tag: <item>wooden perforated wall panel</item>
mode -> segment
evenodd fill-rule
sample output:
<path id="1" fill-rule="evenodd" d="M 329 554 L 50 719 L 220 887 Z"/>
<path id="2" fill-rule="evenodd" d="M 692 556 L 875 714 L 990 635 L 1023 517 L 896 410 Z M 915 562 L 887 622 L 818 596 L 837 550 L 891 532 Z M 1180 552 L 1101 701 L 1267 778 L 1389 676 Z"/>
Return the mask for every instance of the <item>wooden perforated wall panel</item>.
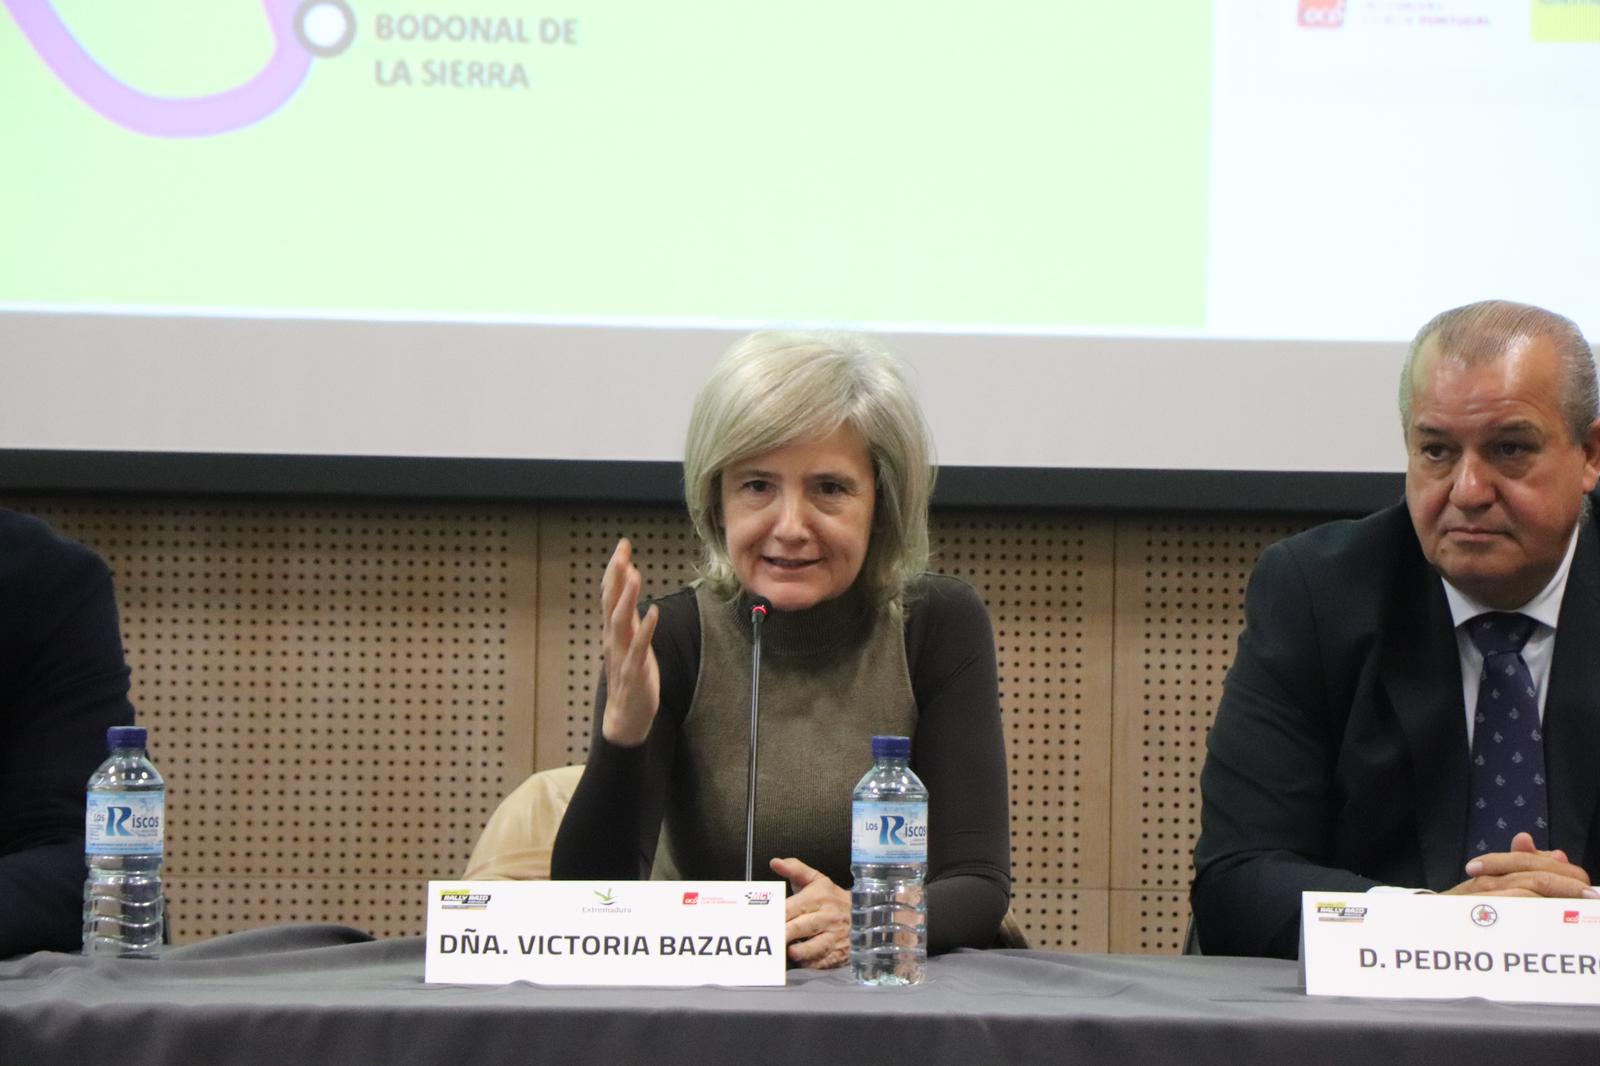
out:
<path id="1" fill-rule="evenodd" d="M 1205 742 L 1240 628 L 1245 585 L 1262 548 L 1310 523 L 1293 519 L 1191 519 L 1167 516 L 1131 516 L 1119 519 L 1117 537 L 1115 716 L 1112 814 L 1110 936 L 1114 950 L 1126 952 L 1174 952 L 1181 949 L 1189 915 L 1187 894 L 1192 875 L 1192 848 L 1199 826 L 1198 780 L 1205 753 Z"/>
<path id="2" fill-rule="evenodd" d="M 690 579 L 699 550 L 681 509 L 118 500 L 12 499 L 105 555 L 116 578 L 137 705 L 171 785 L 171 907 L 180 942 L 273 922 L 330 921 L 396 936 L 421 932 L 423 881 L 458 875 L 489 811 L 531 770 L 582 761 L 587 750 L 598 661 L 598 581 L 619 535 L 632 537 L 648 594 L 671 591 Z M 1244 582 L 1262 546 L 1306 524 L 1298 519 L 958 512 L 934 518 L 935 567 L 969 581 L 985 599 L 995 626 L 1009 762 L 1016 913 L 1035 946 L 1068 950 L 1176 951 L 1183 935 L 1203 742 L 1238 630 Z"/>
<path id="3" fill-rule="evenodd" d="M 531 769 L 536 540 L 532 515 L 486 509 L 176 502 L 84 504 L 35 500 L 24 506 L 100 552 L 113 567 L 139 720 L 151 728 L 152 754 L 169 782 L 168 886 L 173 937 L 180 942 L 278 922 L 340 922 L 383 934 L 420 933 L 425 880 L 457 875 L 492 806 Z"/>
<path id="4" fill-rule="evenodd" d="M 936 568 L 970 582 L 984 598 L 994 625 L 1008 757 L 1012 820 L 1013 910 L 1034 946 L 1085 951 L 1107 951 L 1106 897 L 1110 816 L 1112 524 L 1109 519 L 955 513 L 937 518 L 932 529 Z"/>

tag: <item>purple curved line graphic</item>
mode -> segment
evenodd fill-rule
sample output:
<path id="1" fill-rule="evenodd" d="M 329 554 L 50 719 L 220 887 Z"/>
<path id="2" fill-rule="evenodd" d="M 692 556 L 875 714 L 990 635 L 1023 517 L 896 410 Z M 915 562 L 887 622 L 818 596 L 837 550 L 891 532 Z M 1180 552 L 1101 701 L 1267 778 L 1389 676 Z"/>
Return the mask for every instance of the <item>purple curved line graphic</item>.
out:
<path id="1" fill-rule="evenodd" d="M 89 55 L 62 21 L 49 0 L 3 0 L 19 27 L 47 66 L 69 90 L 104 117 L 132 131 L 157 137 L 203 137 L 236 130 L 269 116 L 291 98 L 304 81 L 313 57 L 296 38 L 293 22 L 299 0 L 262 0 L 277 46 L 266 65 L 246 83 L 212 95 L 184 98 L 155 96 L 139 92 L 113 77 Z"/>

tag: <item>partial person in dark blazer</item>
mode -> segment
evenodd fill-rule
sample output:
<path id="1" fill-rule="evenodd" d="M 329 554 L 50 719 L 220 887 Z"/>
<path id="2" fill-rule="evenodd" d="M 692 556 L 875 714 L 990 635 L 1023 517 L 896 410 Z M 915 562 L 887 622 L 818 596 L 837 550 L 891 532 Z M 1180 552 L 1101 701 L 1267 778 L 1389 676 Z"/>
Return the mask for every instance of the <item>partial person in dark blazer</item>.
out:
<path id="1" fill-rule="evenodd" d="M 39 950 L 76 951 L 81 948 L 81 913 L 84 876 L 85 785 L 106 754 L 106 733 L 110 726 L 131 724 L 135 715 L 128 699 L 129 670 L 125 662 L 111 577 L 106 564 L 89 549 L 60 537 L 37 519 L 0 509 L 0 813 L 0 958 Z"/>
<path id="2" fill-rule="evenodd" d="M 1302 890 L 1366 891 L 1376 887 L 1458 893 L 1600 898 L 1590 882 L 1600 878 L 1600 538 L 1588 518 L 1600 469 L 1600 427 L 1593 351 L 1573 322 L 1537 307 L 1494 301 L 1447 311 L 1419 331 L 1402 372 L 1400 413 L 1408 455 L 1405 503 L 1361 520 L 1331 523 L 1291 538 L 1264 551 L 1246 591 L 1246 623 L 1208 742 L 1192 902 L 1201 949 L 1207 953 L 1297 957 Z M 1515 631 L 1518 647 L 1487 646 L 1472 629 Z"/>

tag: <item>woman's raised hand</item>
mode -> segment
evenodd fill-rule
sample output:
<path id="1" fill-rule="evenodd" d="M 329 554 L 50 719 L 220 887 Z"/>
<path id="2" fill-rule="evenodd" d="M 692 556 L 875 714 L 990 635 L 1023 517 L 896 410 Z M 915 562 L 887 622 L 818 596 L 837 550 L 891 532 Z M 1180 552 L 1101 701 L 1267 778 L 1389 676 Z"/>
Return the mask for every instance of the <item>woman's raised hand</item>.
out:
<path id="1" fill-rule="evenodd" d="M 648 735 L 659 706 L 660 694 L 659 668 L 651 643 L 660 612 L 653 604 L 641 618 L 637 610 L 643 578 L 632 562 L 632 546 L 626 538 L 620 540 L 607 566 L 602 583 L 603 648 L 608 693 L 602 719 L 602 734 L 609 743 L 625 747 L 638 747 Z"/>

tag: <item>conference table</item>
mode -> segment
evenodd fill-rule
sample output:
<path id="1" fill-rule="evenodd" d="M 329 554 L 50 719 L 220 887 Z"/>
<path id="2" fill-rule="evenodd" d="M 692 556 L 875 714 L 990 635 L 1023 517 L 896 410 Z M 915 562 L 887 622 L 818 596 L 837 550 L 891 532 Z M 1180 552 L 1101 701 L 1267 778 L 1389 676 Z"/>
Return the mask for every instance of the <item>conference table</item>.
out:
<path id="1" fill-rule="evenodd" d="M 0 962 L 0 1063 L 141 1066 L 145 1064 L 456 1064 L 809 1063 L 957 1063 L 1266 1064 L 1491 1063 L 1600 1061 L 1600 1011 L 1590 1008 L 1514 1004 L 1314 998 L 1302 994 L 1297 963 L 1274 960 L 1069 954 L 1043 951 L 964 951 L 930 960 L 927 983 L 912 988 L 857 988 L 846 971 L 791 971 L 785 988 L 574 988 L 424 984 L 421 938 L 376 940 L 348 927 L 316 925 L 259 929 L 171 949 L 161 960 L 103 960 L 47 952 Z"/>

